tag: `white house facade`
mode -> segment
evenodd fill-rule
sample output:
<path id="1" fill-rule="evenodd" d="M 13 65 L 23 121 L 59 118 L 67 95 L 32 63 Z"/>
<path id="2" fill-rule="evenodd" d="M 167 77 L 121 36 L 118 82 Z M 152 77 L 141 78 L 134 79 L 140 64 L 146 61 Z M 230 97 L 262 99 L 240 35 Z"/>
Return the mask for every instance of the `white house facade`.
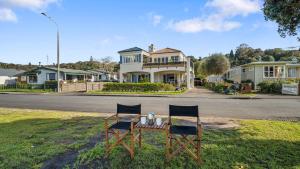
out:
<path id="1" fill-rule="evenodd" d="M 294 62 L 284 61 L 277 61 L 275 62 L 253 62 L 248 64 L 242 65 L 241 66 L 241 79 L 242 81 L 247 80 L 251 80 L 253 81 L 255 85 L 255 89 L 257 89 L 257 84 L 267 80 L 279 80 L 300 79 L 300 64 L 295 61 Z"/>
<path id="2" fill-rule="evenodd" d="M 57 80 L 57 68 L 51 67 L 38 67 L 38 68 L 22 73 L 18 75 L 19 79 L 19 81 L 24 83 L 31 84 L 43 84 L 47 81 L 53 81 Z M 97 74 L 90 72 L 81 70 L 69 69 L 62 68 L 60 69 L 59 80 L 62 81 L 68 81 L 72 82 L 85 81 L 94 81 L 94 79 L 98 76 L 94 76 Z"/>
<path id="3" fill-rule="evenodd" d="M 192 88 L 194 85 L 194 72 L 193 65 L 189 57 L 186 57 L 182 51 L 176 49 L 168 48 L 157 50 L 156 51 L 154 45 L 150 45 L 148 51 L 142 49 L 137 47 L 132 48 L 124 50 L 118 52 L 120 56 L 120 69 L 119 82 L 130 82 L 134 83 L 146 81 L 154 82 L 167 83 L 173 84 L 176 86 L 185 86 L 188 88 Z"/>

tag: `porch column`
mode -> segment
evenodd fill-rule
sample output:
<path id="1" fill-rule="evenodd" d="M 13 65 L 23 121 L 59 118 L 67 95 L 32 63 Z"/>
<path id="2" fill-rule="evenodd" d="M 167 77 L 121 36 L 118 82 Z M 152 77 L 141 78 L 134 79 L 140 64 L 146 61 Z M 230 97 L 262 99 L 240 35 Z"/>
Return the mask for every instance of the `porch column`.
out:
<path id="1" fill-rule="evenodd" d="M 150 75 L 150 82 L 153 83 L 154 83 L 154 72 L 151 72 Z"/>
<path id="2" fill-rule="evenodd" d="M 181 74 L 179 73 L 177 73 L 177 84 L 179 88 L 181 85 Z"/>
<path id="3" fill-rule="evenodd" d="M 123 73 L 121 72 L 119 72 L 119 82 L 122 83 L 123 83 L 124 77 L 123 78 Z"/>
<path id="4" fill-rule="evenodd" d="M 191 58 L 187 57 L 187 68 L 186 66 L 187 71 L 186 69 L 187 79 L 186 78 L 187 81 L 187 88 L 190 89 L 191 87 L 191 81 L 190 66 L 190 59 Z"/>

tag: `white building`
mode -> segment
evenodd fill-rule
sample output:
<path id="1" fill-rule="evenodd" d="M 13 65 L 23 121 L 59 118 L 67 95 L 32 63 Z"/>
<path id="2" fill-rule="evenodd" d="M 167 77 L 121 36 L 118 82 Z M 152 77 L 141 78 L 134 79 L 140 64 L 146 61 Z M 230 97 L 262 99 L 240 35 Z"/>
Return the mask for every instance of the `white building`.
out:
<path id="1" fill-rule="evenodd" d="M 24 71 L 13 69 L 4 69 L 0 68 L 0 85 L 11 85 L 16 83 L 16 77 L 17 79 L 16 75 L 20 73 L 24 72 Z"/>
<path id="2" fill-rule="evenodd" d="M 149 46 L 149 50 L 147 51 L 137 47 L 119 51 L 120 57 L 120 71 L 119 82 L 138 82 L 149 81 L 153 83 L 155 82 L 168 83 L 178 86 L 186 85 L 188 88 L 192 88 L 194 83 L 194 74 L 193 65 L 189 57 L 186 57 L 182 51 L 175 49 L 167 48 L 156 50 L 153 44 Z"/>
<path id="3" fill-rule="evenodd" d="M 251 80 L 253 81 L 255 85 L 255 89 L 257 89 L 257 84 L 264 81 L 271 80 L 287 80 L 300 79 L 300 64 L 296 61 L 277 61 L 273 62 L 253 62 L 248 64 L 242 65 L 241 66 L 241 79 L 242 81 L 247 80 Z"/>
<path id="4" fill-rule="evenodd" d="M 18 75 L 19 79 L 19 81 L 24 83 L 31 84 L 43 84 L 47 81 L 52 81 L 57 80 L 57 68 L 53 67 L 38 67 L 38 68 L 22 73 Z M 95 77 L 95 74 L 87 71 L 71 69 L 60 68 L 60 72 L 59 79 L 61 81 L 68 81 L 72 82 L 85 81 L 93 81 L 98 77 Z"/>

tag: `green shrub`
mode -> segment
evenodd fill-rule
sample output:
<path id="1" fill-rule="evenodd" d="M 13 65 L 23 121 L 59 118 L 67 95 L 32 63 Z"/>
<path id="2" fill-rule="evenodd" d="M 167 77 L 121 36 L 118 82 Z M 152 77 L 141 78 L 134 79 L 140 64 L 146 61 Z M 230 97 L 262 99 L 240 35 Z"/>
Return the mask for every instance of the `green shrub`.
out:
<path id="1" fill-rule="evenodd" d="M 260 86 L 260 91 L 263 93 L 270 93 L 277 94 L 281 94 L 282 86 L 282 84 L 288 83 L 292 83 L 289 81 L 283 81 L 279 80 L 281 81 L 264 81 L 258 84 L 259 88 Z"/>
<path id="2" fill-rule="evenodd" d="M 104 86 L 103 91 L 117 91 L 130 92 L 134 91 L 135 92 L 142 92 L 159 91 L 174 91 L 175 89 L 175 87 L 173 85 L 161 83 L 105 83 Z"/>

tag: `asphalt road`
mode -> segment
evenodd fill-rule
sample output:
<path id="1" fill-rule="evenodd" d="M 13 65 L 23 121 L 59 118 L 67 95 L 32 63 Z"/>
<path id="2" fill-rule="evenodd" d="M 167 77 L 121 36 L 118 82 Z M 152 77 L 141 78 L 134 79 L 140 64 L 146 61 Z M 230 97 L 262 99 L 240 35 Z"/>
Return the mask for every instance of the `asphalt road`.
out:
<path id="1" fill-rule="evenodd" d="M 254 99 L 250 100 L 218 98 L 192 97 L 193 98 L 183 97 L 141 97 L 95 96 L 69 96 L 47 95 L 26 95 L 0 94 L 0 107 L 22 108 L 72 111 L 95 112 L 103 112 L 101 113 L 116 112 L 116 103 L 127 104 L 142 104 L 142 113 L 152 112 L 156 112 L 160 114 L 168 114 L 168 104 L 189 105 L 199 105 L 200 115 L 202 116 L 227 117 L 231 118 L 254 119 L 300 119 L 300 99 Z"/>

